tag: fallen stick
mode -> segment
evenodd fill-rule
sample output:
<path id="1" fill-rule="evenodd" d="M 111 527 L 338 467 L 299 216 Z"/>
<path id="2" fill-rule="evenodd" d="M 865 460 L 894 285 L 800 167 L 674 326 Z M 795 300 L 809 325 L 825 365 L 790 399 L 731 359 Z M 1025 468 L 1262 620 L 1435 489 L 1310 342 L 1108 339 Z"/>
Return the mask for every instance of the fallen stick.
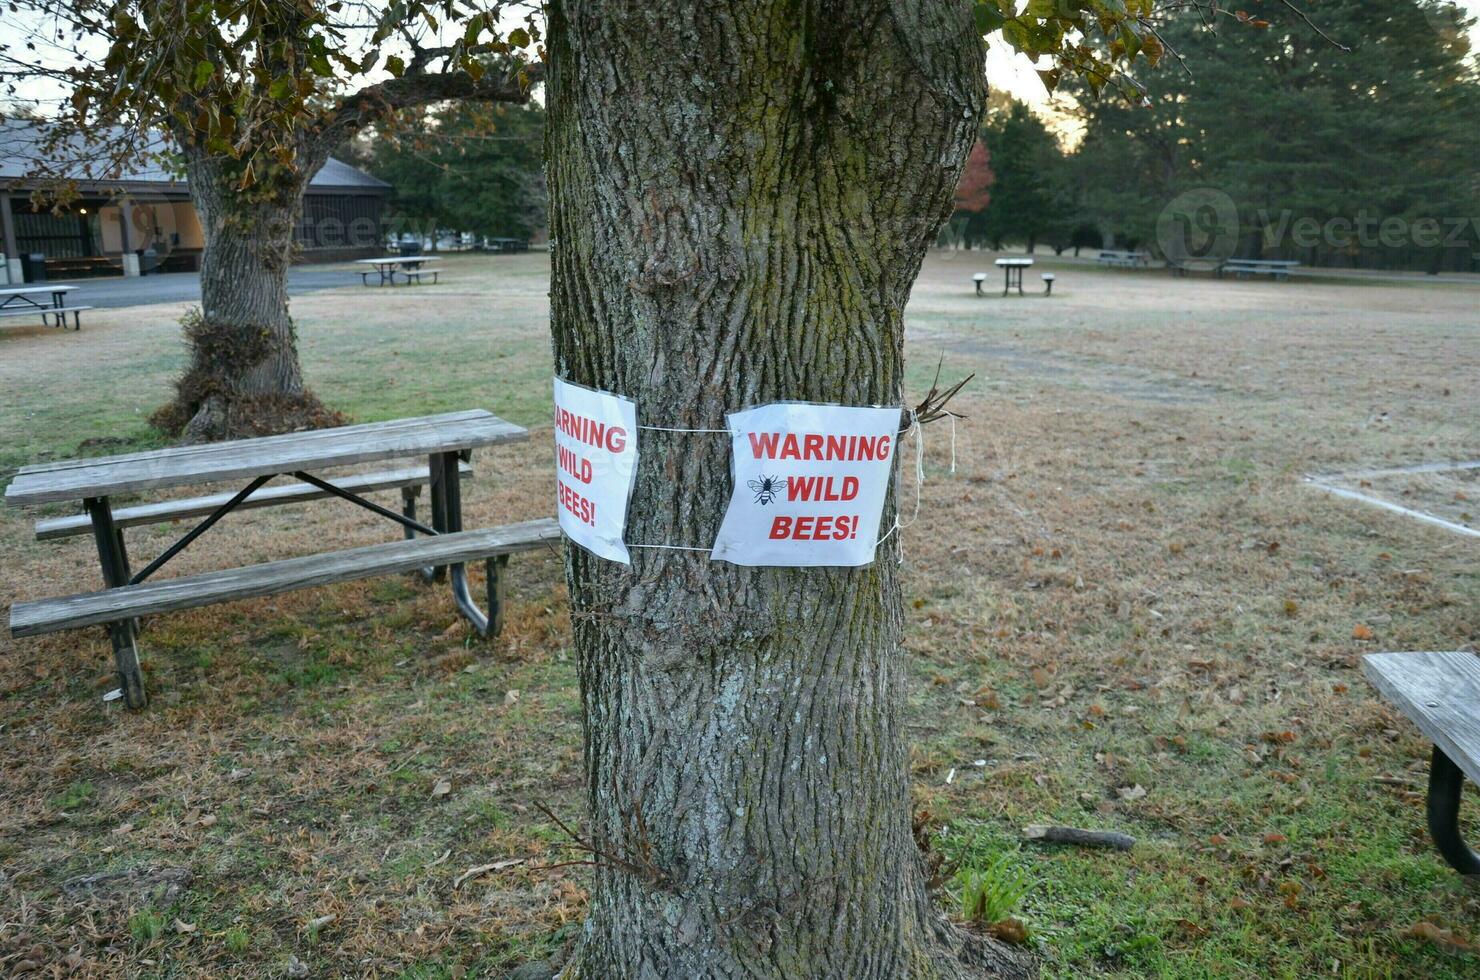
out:
<path id="1" fill-rule="evenodd" d="M 526 863 L 524 859 L 509 859 L 470 868 L 455 879 L 452 886 L 455 891 L 469 880 L 491 871 L 500 871 Z"/>
<path id="2" fill-rule="evenodd" d="M 1137 842 L 1133 836 L 1121 832 L 1091 830 L 1068 827 L 1044 825 L 1030 825 L 1023 828 L 1022 835 L 1027 840 L 1048 843 L 1059 843 L 1090 847 L 1105 847 L 1128 851 Z"/>

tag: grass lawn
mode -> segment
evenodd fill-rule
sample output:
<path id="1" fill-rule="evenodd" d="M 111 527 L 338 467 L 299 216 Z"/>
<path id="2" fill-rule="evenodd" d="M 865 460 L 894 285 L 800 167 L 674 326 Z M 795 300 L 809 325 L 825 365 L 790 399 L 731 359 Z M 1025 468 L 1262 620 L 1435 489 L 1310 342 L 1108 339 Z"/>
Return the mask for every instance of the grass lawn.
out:
<path id="1" fill-rule="evenodd" d="M 1475 540 L 1311 490 L 1301 476 L 1480 457 L 1480 288 L 1216 281 L 1057 263 L 1054 297 L 974 298 L 970 278 L 990 258 L 944 254 L 930 257 L 909 309 L 910 398 L 919 399 L 943 354 L 947 379 L 974 371 L 954 434 L 942 423 L 928 429 L 922 510 L 904 538 L 916 800 L 948 857 L 977 863 L 1005 849 L 1033 884 L 1019 911 L 1050 977 L 1469 977 L 1480 975 L 1480 892 L 1445 867 L 1427 844 L 1423 810 L 1428 744 L 1363 681 L 1357 658 L 1366 651 L 1473 647 L 1480 635 L 1480 567 Z M 101 629 L 0 644 L 0 972 L 40 969 L 95 976 L 283 976 L 294 957 L 318 976 L 484 977 L 557 948 L 578 929 L 587 892 L 581 868 L 538 869 L 576 856 L 535 803 L 578 818 L 582 801 L 581 731 L 560 558 L 553 552 L 515 557 L 507 632 L 489 644 L 471 639 L 444 590 L 386 578 L 151 619 L 141 637 L 152 707 L 134 716 L 99 700 L 113 682 Z M 552 515 L 546 256 L 449 258 L 447 285 L 389 290 L 351 286 L 294 300 L 305 371 L 324 401 L 362 421 L 480 406 L 532 428 L 531 443 L 480 454 L 465 492 L 468 527 Z M 145 420 L 182 364 L 175 306 L 91 311 L 80 334 L 12 325 L 0 333 L 0 477 L 27 462 L 156 446 Z M 389 531 L 341 504 L 235 513 L 177 560 L 181 573 L 383 540 Z M 98 586 L 90 541 L 35 542 L 29 522 L 56 509 L 0 512 L 0 602 Z M 1379 481 L 1366 490 L 1465 521 L 1474 478 Z M 1130 853 L 1047 848 L 1019 841 L 1021 826 L 1042 821 L 1127 831 L 1140 840 Z M 157 553 L 181 527 L 130 531 L 135 556 Z"/>

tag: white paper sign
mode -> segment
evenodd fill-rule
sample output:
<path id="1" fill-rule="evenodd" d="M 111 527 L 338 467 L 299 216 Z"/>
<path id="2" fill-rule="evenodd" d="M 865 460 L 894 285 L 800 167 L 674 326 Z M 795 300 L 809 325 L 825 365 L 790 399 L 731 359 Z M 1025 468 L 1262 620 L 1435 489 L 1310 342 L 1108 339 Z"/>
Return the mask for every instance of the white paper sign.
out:
<path id="1" fill-rule="evenodd" d="M 735 489 L 711 554 L 712 559 L 748 566 L 860 566 L 873 561 L 901 415 L 900 410 L 805 404 L 775 404 L 728 415 L 733 442 L 732 463 Z"/>
<path id="2" fill-rule="evenodd" d="M 555 432 L 557 472 L 557 509 L 561 528 L 567 537 L 598 556 L 630 565 L 630 561 L 624 538 L 627 510 L 637 466 L 637 425 L 634 401 L 564 382 L 554 379 Z"/>

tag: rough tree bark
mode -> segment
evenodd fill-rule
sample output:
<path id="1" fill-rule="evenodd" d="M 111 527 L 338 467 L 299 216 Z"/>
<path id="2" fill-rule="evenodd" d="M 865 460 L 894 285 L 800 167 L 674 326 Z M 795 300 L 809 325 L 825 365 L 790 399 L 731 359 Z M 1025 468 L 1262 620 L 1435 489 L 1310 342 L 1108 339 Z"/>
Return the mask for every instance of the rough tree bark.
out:
<path id="1" fill-rule="evenodd" d="M 784 399 L 863 405 L 903 403 L 903 309 L 928 244 L 945 218 L 985 100 L 982 53 L 968 0 L 561 0 L 549 6 L 548 143 L 553 258 L 552 323 L 556 369 L 562 378 L 635 398 L 643 425 L 720 428 L 728 411 Z M 1025 957 L 950 929 L 933 905 L 911 831 L 897 536 L 861 569 L 742 569 L 690 552 L 635 548 L 630 569 L 569 547 L 567 565 L 582 691 L 592 844 L 602 853 L 584 932 L 565 978 L 847 978 L 853 980 L 1027 975 Z M 723 436 L 645 432 L 626 539 L 631 543 L 708 546 L 729 498 L 728 442 Z"/>
<path id="2" fill-rule="evenodd" d="M 294 326 L 288 310 L 287 275 L 294 248 L 293 230 L 299 216 L 307 180 L 327 159 L 320 149 L 305 149 L 302 177 L 282 178 L 280 183 L 248 195 L 239 190 L 240 169 L 229 159 L 186 146 L 184 152 L 189 189 L 204 235 L 200 280 L 201 308 L 183 321 L 191 362 L 178 383 L 175 400 L 154 414 L 155 424 L 190 443 L 337 424 L 343 418 L 325 408 L 303 384 Z"/>

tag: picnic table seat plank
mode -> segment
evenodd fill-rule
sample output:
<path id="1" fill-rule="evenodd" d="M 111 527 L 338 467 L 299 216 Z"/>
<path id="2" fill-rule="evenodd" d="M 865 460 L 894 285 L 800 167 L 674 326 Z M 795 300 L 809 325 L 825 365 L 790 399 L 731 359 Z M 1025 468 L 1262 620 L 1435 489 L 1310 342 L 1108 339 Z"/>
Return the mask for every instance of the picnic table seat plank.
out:
<path id="1" fill-rule="evenodd" d="M 50 315 L 56 313 L 67 313 L 77 311 L 94 309 L 90 306 L 74 307 L 48 307 L 36 306 L 32 307 L 10 307 L 0 308 L 0 317 Z"/>
<path id="2" fill-rule="evenodd" d="M 120 529 L 168 522 L 180 519 L 207 516 L 229 501 L 234 493 L 222 493 L 205 496 L 149 503 L 113 510 L 113 524 Z M 388 471 L 331 477 L 326 480 L 343 490 L 358 494 L 417 486 L 428 483 L 429 473 L 426 466 Z M 321 499 L 330 496 L 326 491 L 298 481 L 284 484 L 263 486 L 240 503 L 237 509 L 252 509 Z M 88 515 L 83 513 L 38 521 L 35 526 L 36 539 L 45 540 L 92 534 L 92 525 Z M 459 469 L 462 476 L 471 478 L 474 469 L 467 463 L 461 463 Z"/>
<path id="3" fill-rule="evenodd" d="M 11 607 L 11 633 L 17 638 L 205 606 L 226 601 L 268 596 L 323 585 L 416 570 L 429 566 L 455 565 L 532 550 L 559 541 L 558 522 L 547 518 L 498 527 L 448 533 L 193 575 L 56 598 L 16 603 Z"/>
<path id="4" fill-rule="evenodd" d="M 445 451 L 469 449 L 526 439 L 528 431 L 480 409 L 442 415 L 183 447 L 115 457 L 102 457 L 28 466 L 19 470 L 4 495 L 10 504 L 34 504 L 81 499 L 192 483 L 217 482 L 302 470 L 323 469 L 390 457 L 429 455 Z"/>

